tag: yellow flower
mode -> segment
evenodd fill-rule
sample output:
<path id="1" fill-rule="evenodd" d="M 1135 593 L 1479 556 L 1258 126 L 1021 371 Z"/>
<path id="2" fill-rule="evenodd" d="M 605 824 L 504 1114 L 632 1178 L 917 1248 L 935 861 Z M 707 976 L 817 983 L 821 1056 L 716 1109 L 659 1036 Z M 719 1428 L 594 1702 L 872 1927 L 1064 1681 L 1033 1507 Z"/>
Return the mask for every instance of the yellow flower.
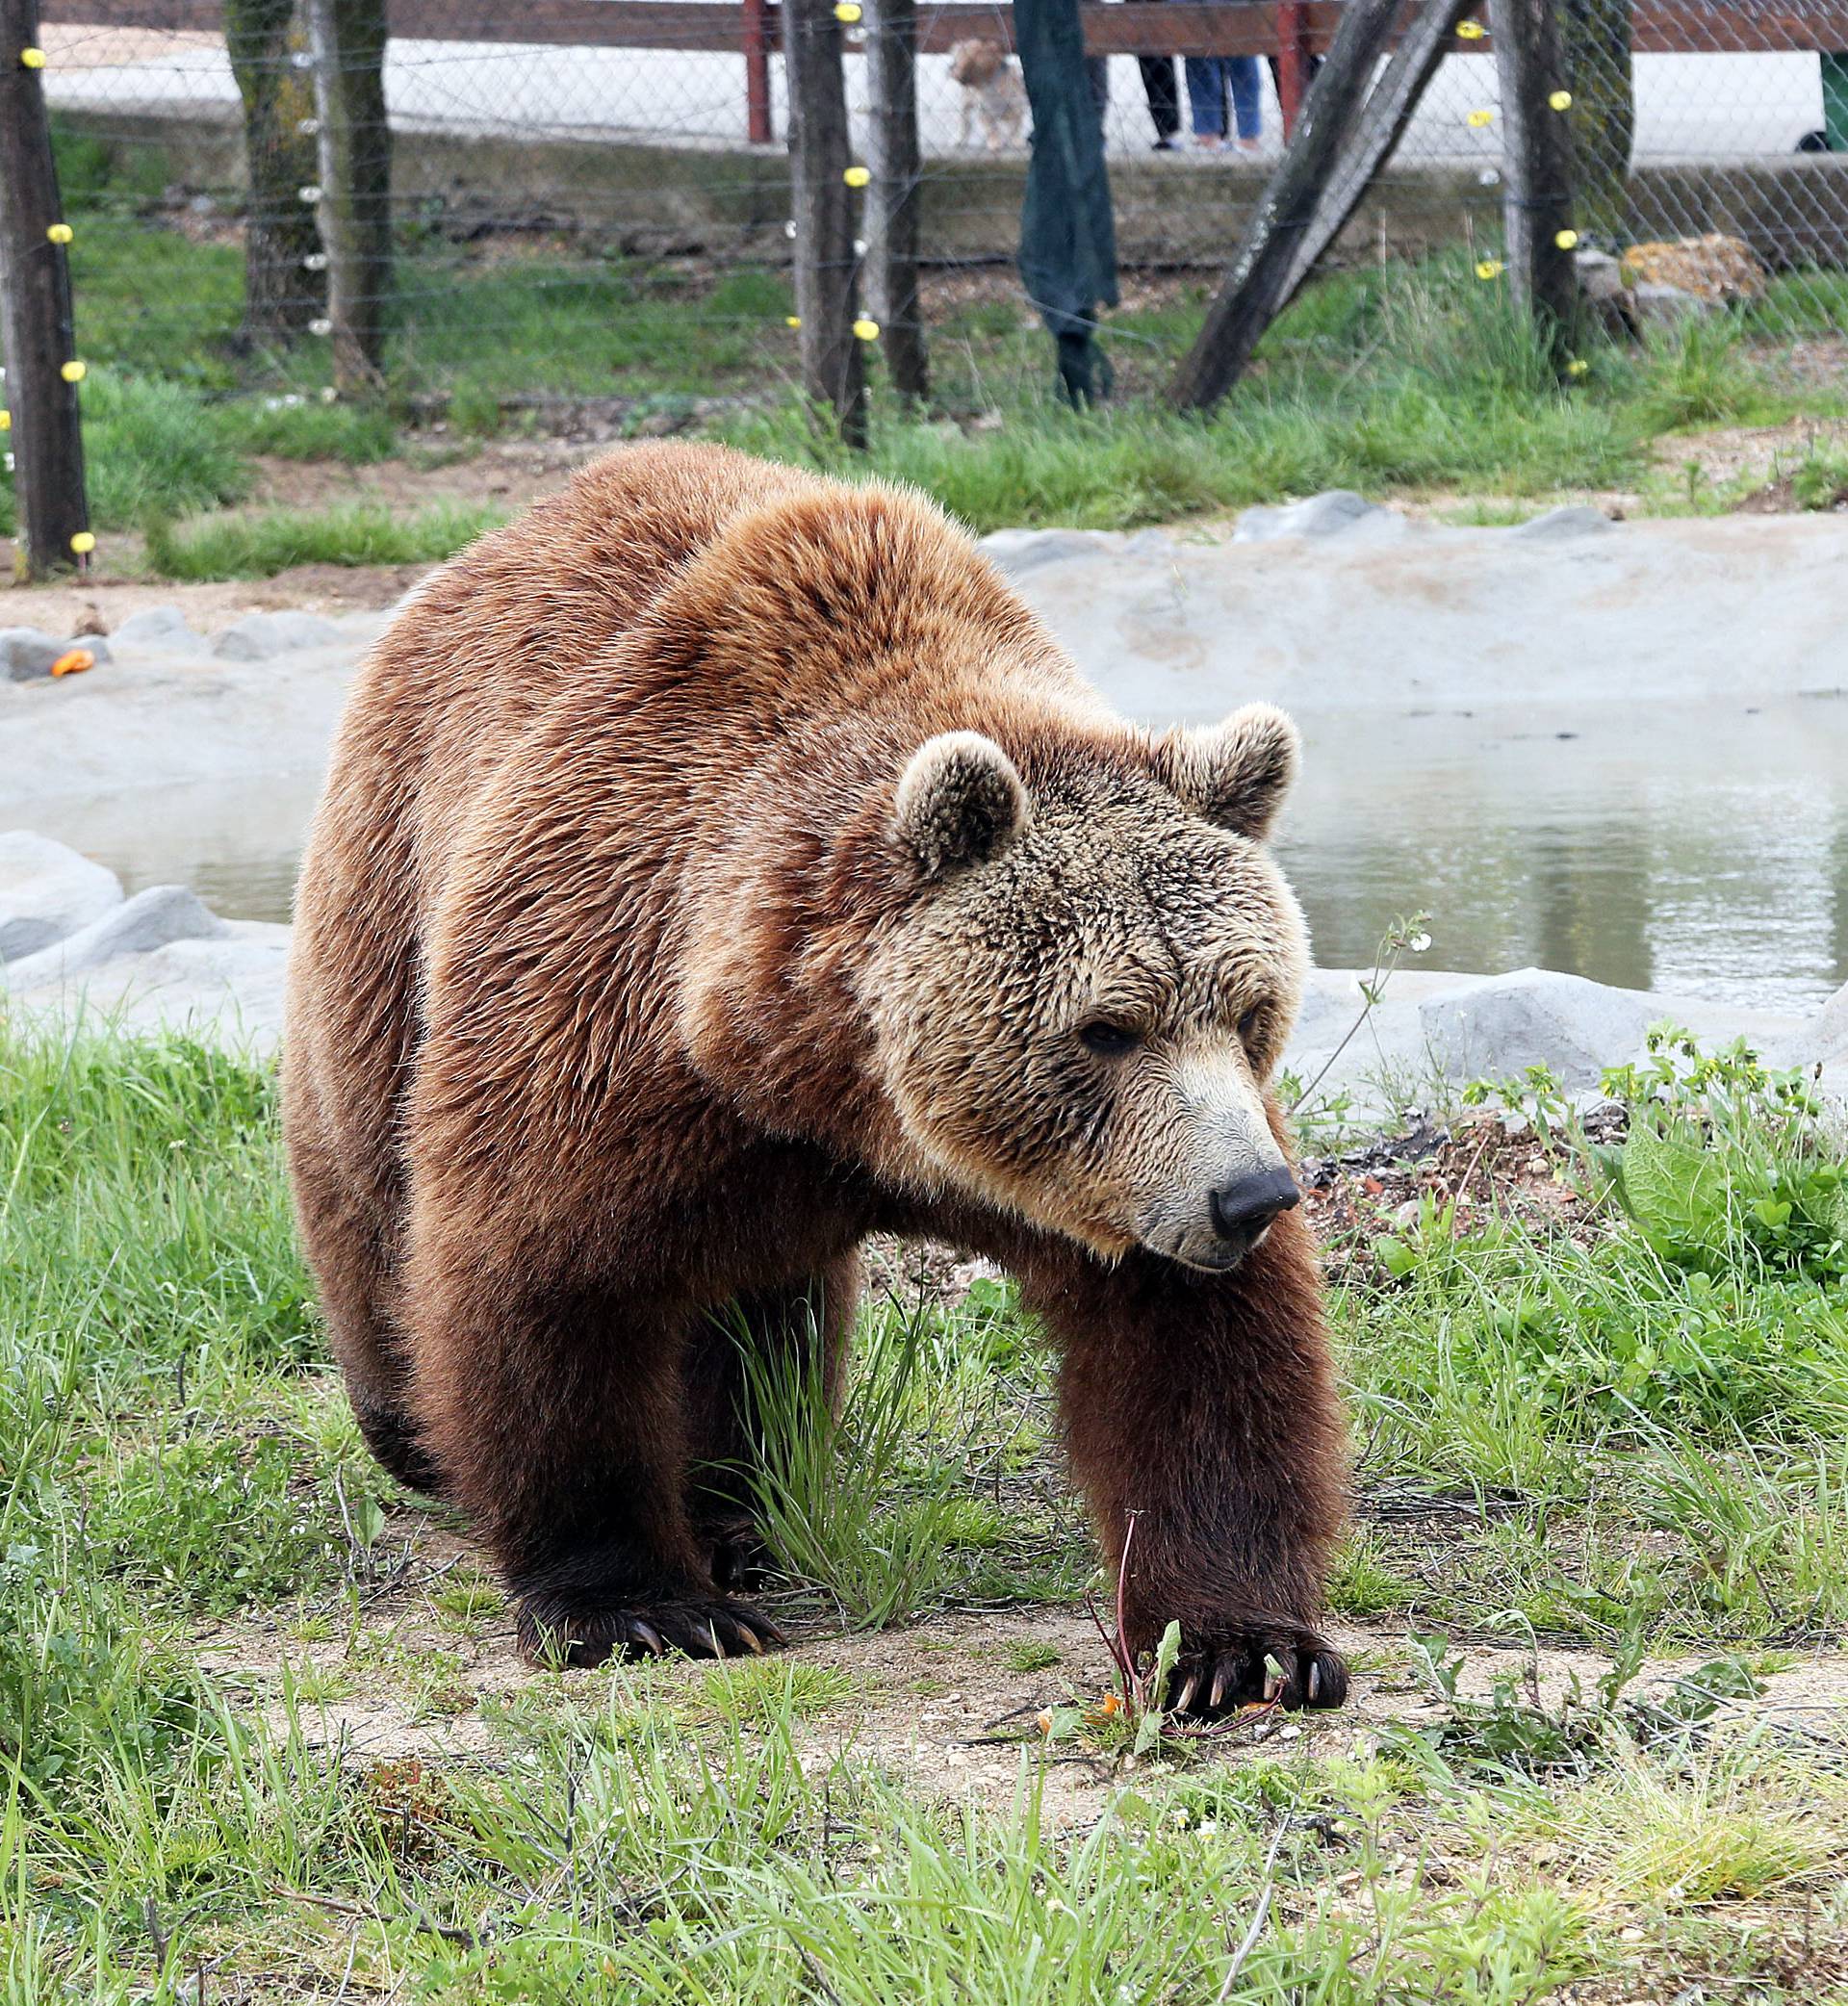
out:
<path id="1" fill-rule="evenodd" d="M 76 532 L 70 539 L 70 549 L 78 555 L 88 554 L 95 549 L 96 537 L 90 532 L 87 530 Z"/>
<path id="2" fill-rule="evenodd" d="M 1476 264 L 1476 274 L 1479 280 L 1490 281 L 1501 275 L 1504 267 L 1502 261 L 1491 259 L 1484 259 Z"/>
<path id="3" fill-rule="evenodd" d="M 852 166 L 844 170 L 843 179 L 848 187 L 859 188 L 866 186 L 871 179 L 870 170 L 862 166 Z"/>
<path id="4" fill-rule="evenodd" d="M 1569 250 L 1575 247 L 1578 241 L 1578 233 L 1568 227 L 1557 232 L 1553 240 L 1556 246 L 1563 250 Z"/>
<path id="5" fill-rule="evenodd" d="M 799 329 L 802 323 L 800 317 L 795 315 L 788 315 L 786 319 L 786 325 L 792 329 Z"/>
<path id="6" fill-rule="evenodd" d="M 60 374 L 66 383 L 74 384 L 83 380 L 87 373 L 87 365 L 80 360 L 72 359 L 62 365 Z"/>
<path id="7" fill-rule="evenodd" d="M 0 408 L 0 434 L 11 429 L 12 422 L 10 410 Z"/>
<path id="8" fill-rule="evenodd" d="M 1582 376 L 1589 373 L 1590 365 L 1587 359 L 1580 358 L 1573 358 L 1567 365 L 1567 373 L 1572 376 L 1577 377 Z"/>
<path id="9" fill-rule="evenodd" d="M 46 235 L 49 242 L 59 244 L 67 244 L 73 241 L 74 233 L 70 225 L 63 222 L 55 222 L 47 227 Z"/>
<path id="10" fill-rule="evenodd" d="M 1563 113 L 1570 109 L 1573 99 L 1570 92 L 1563 90 L 1553 91 L 1548 100 L 1551 109 L 1557 113 Z"/>
<path id="11" fill-rule="evenodd" d="M 862 8 L 854 0 L 840 0 L 834 10 L 836 19 L 844 23 L 851 24 L 857 23 L 862 18 Z"/>
<path id="12" fill-rule="evenodd" d="M 860 341 L 869 343 L 878 339 L 881 330 L 878 322 L 868 318 L 856 319 L 852 325 L 852 332 Z"/>
<path id="13" fill-rule="evenodd" d="M 1458 39 L 1473 40 L 1482 39 L 1487 32 L 1482 24 L 1476 21 L 1465 19 L 1457 24 L 1455 31 Z"/>
<path id="14" fill-rule="evenodd" d="M 1470 112 L 1466 120 L 1470 127 L 1479 129 L 1487 126 L 1493 121 L 1494 114 L 1491 109 L 1481 108 Z"/>
<path id="15" fill-rule="evenodd" d="M 20 51 L 19 63 L 22 67 L 33 70 L 42 69 L 46 64 L 46 56 L 43 50 L 36 46 L 27 46 Z"/>

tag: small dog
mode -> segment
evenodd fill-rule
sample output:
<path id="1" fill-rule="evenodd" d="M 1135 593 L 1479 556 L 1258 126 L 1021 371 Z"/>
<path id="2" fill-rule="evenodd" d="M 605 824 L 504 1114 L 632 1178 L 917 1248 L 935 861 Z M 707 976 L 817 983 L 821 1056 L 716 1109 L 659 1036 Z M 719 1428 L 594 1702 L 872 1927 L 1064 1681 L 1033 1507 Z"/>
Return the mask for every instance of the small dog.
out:
<path id="1" fill-rule="evenodd" d="M 999 43 L 980 38 L 958 41 L 950 50 L 950 75 L 962 90 L 959 149 L 967 150 L 972 144 L 972 127 L 979 118 L 988 152 L 994 153 L 1023 144 L 1028 113 L 1028 99 L 1018 68 Z"/>

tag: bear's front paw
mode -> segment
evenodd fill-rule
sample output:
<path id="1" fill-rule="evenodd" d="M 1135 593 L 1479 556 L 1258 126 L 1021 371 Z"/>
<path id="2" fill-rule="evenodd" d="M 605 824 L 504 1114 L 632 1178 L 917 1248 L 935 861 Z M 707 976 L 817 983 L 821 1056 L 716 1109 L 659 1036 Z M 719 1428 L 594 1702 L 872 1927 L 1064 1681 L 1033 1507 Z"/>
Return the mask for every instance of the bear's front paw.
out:
<path id="1" fill-rule="evenodd" d="M 1347 1699 L 1348 1679 L 1345 1660 L 1315 1631 L 1273 1621 L 1220 1634 L 1197 1648 L 1184 1643 L 1169 1683 L 1169 1710 L 1194 1719 L 1217 1719 L 1248 1704 L 1273 1701 L 1287 1709 L 1339 1707 Z"/>
<path id="2" fill-rule="evenodd" d="M 724 1598 L 673 1600 L 598 1608 L 572 1607 L 555 1596 L 527 1596 L 519 1605 L 517 1631 L 521 1650 L 534 1661 L 576 1667 L 595 1667 L 613 1656 L 629 1659 L 661 1656 L 672 1647 L 694 1659 L 754 1656 L 784 1644 L 784 1637 L 774 1622 L 749 1605 Z"/>

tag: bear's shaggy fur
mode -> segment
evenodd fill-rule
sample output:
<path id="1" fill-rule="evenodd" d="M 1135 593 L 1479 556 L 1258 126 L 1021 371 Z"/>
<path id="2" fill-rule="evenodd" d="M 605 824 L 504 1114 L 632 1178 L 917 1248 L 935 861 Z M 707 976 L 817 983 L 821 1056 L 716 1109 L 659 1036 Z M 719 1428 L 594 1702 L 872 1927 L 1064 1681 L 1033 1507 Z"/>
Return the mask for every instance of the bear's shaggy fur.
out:
<path id="1" fill-rule="evenodd" d="M 1114 1569 L 1129 1537 L 1126 1642 L 1142 1651 L 1180 1620 L 1182 1707 L 1211 1714 L 1264 1691 L 1273 1657 L 1286 1704 L 1337 1704 L 1347 1676 L 1313 1626 L 1344 1491 L 1344 1453 L 1310 1246 L 1265 1087 L 1289 1030 L 1307 956 L 1299 913 L 1261 844 L 1295 770 L 1296 733 L 1281 714 L 1254 706 L 1215 730 L 1149 735 L 1113 716 L 970 542 L 915 495 L 831 482 L 704 446 L 620 450 L 428 579 L 379 644 L 351 695 L 300 877 L 283 1093 L 299 1223 L 361 1427 L 389 1469 L 464 1507 L 505 1575 L 526 1646 L 591 1663 L 613 1651 L 735 1652 L 778 1640 L 766 1618 L 727 1592 L 752 1451 L 734 1321 L 761 1347 L 818 1347 L 832 1384 L 857 1296 L 857 1246 L 871 1231 L 932 1236 L 1007 1265 L 1060 1349 L 1067 1452 Z"/>

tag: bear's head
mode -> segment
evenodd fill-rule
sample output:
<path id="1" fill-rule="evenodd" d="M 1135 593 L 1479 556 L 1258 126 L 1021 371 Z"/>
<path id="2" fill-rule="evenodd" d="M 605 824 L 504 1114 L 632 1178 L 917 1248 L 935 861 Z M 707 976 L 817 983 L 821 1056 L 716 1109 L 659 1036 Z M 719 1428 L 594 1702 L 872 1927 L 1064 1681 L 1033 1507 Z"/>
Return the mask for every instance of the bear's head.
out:
<path id="1" fill-rule="evenodd" d="M 1308 957 L 1301 912 L 1264 845 L 1298 762 L 1298 734 L 1281 711 L 1253 705 L 1219 725 L 1100 749 L 1082 734 L 1021 745 L 1018 760 L 988 736 L 958 731 L 929 739 L 909 758 L 888 802 L 886 838 L 911 886 L 860 976 L 882 1088 L 925 1172 L 1116 1258 L 1138 1245 L 1200 1270 L 1232 1268 L 1297 1196 L 1265 1096 L 1299 1001 Z"/>

